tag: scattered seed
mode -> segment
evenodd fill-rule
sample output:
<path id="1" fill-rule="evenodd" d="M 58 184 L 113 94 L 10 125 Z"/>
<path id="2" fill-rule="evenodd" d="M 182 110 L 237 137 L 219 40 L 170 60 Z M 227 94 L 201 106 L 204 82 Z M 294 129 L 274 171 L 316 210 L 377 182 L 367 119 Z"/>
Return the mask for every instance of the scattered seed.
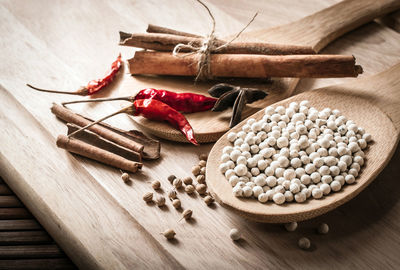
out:
<path id="1" fill-rule="evenodd" d="M 121 175 L 121 179 L 126 183 L 130 180 L 130 177 L 128 173 L 124 173 Z"/>
<path id="2" fill-rule="evenodd" d="M 183 211 L 182 215 L 182 219 L 188 220 L 189 219 L 192 217 L 192 212 L 193 214 L 192 210 L 188 209 L 184 211 Z"/>
<path id="3" fill-rule="evenodd" d="M 200 170 L 200 174 L 203 175 L 205 175 L 206 171 L 206 167 L 202 167 Z"/>
<path id="4" fill-rule="evenodd" d="M 172 204 L 175 209 L 179 209 L 181 206 L 181 201 L 178 199 L 174 199 L 172 202 Z"/>
<path id="5" fill-rule="evenodd" d="M 161 196 L 160 196 L 156 198 L 156 204 L 160 207 L 164 206 L 165 204 L 165 197 Z"/>
<path id="6" fill-rule="evenodd" d="M 201 160 L 207 161 L 208 157 L 208 155 L 206 154 L 200 154 L 199 157 L 200 161 Z"/>
<path id="7" fill-rule="evenodd" d="M 231 239 L 235 241 L 239 240 L 241 238 L 241 234 L 239 230 L 235 228 L 231 229 L 229 234 Z"/>
<path id="8" fill-rule="evenodd" d="M 198 165 L 201 167 L 205 167 L 206 165 L 206 161 L 202 160 L 200 160 Z"/>
<path id="9" fill-rule="evenodd" d="M 208 206 L 212 204 L 214 201 L 214 200 L 211 196 L 207 195 L 208 196 L 205 196 L 203 200 L 204 200 L 204 201 Z"/>
<path id="10" fill-rule="evenodd" d="M 205 194 L 207 190 L 207 186 L 204 184 L 200 184 L 196 185 L 196 191 L 201 195 Z"/>
<path id="11" fill-rule="evenodd" d="M 176 179 L 176 176 L 174 175 L 169 175 L 171 176 L 167 176 L 169 177 L 167 178 L 170 183 L 171 183 L 175 180 L 173 179 Z"/>
<path id="12" fill-rule="evenodd" d="M 176 234 L 174 230 L 172 229 L 168 229 L 162 233 L 160 233 L 164 235 L 166 239 L 170 240 L 174 238 Z"/>
<path id="13" fill-rule="evenodd" d="M 183 183 L 186 185 L 191 185 L 193 183 L 193 179 L 190 177 L 187 177 L 183 178 Z"/>
<path id="14" fill-rule="evenodd" d="M 201 167 L 197 165 L 195 166 L 193 166 L 192 169 L 192 174 L 196 176 L 199 175 Z"/>
<path id="15" fill-rule="evenodd" d="M 146 202 L 151 202 L 153 198 L 153 194 L 152 192 L 148 192 L 143 195 L 143 200 Z"/>
<path id="16" fill-rule="evenodd" d="M 170 190 L 168 193 L 168 198 L 169 196 L 170 200 L 176 199 L 177 198 L 177 194 L 175 190 Z"/>
<path id="17" fill-rule="evenodd" d="M 317 230 L 319 234 L 327 234 L 329 232 L 329 228 L 328 224 L 324 223 L 320 223 L 317 229 Z"/>
<path id="18" fill-rule="evenodd" d="M 292 232 L 296 230 L 298 226 L 297 222 L 290 222 L 292 223 L 288 223 L 284 224 L 285 229 L 290 232 Z"/>
<path id="19" fill-rule="evenodd" d="M 156 180 L 154 180 L 151 184 L 153 189 L 157 190 L 160 189 L 161 185 L 160 181 Z"/>
<path id="20" fill-rule="evenodd" d="M 203 175 L 199 175 L 196 177 L 196 181 L 200 184 L 205 184 L 206 183 L 205 178 L 205 176 Z"/>
<path id="21" fill-rule="evenodd" d="M 194 186 L 192 185 L 186 185 L 185 190 L 186 193 L 189 194 L 193 194 L 195 190 Z"/>
<path id="22" fill-rule="evenodd" d="M 173 186 L 177 189 L 181 188 L 182 186 L 182 180 L 178 178 L 177 178 L 173 180 Z"/>
<path id="23" fill-rule="evenodd" d="M 308 238 L 304 237 L 303 237 L 298 240 L 298 244 L 299 248 L 306 250 L 310 248 L 311 244 L 310 240 Z"/>

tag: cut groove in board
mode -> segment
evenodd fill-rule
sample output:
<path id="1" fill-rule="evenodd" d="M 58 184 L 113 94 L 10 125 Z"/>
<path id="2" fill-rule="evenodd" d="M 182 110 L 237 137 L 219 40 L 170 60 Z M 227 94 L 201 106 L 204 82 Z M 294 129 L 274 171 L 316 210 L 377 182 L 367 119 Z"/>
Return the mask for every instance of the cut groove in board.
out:
<path id="1" fill-rule="evenodd" d="M 282 26 L 245 33 L 239 39 L 243 41 L 252 41 L 311 46 L 315 51 L 319 51 L 332 41 L 347 32 L 365 23 L 400 7 L 400 1 L 389 0 L 381 1 L 369 0 L 365 1 L 347 0 L 299 20 Z M 169 76 L 131 76 L 122 86 L 121 95 L 135 95 L 139 90 L 150 87 L 158 89 L 165 89 L 178 92 L 191 92 L 205 94 L 207 89 L 217 81 L 206 83 L 193 84 L 193 78 L 180 78 Z M 300 79 L 294 78 L 274 78 L 270 80 L 232 80 L 228 83 L 266 90 L 270 94 L 267 98 L 247 106 L 243 113 L 243 119 L 266 106 L 291 96 Z M 232 109 L 221 112 L 213 112 L 209 111 L 190 114 L 185 115 L 194 129 L 197 141 L 201 143 L 214 142 L 229 129 L 229 121 Z M 151 121 L 142 117 L 131 117 L 142 129 L 159 137 L 170 140 L 181 142 L 188 142 L 182 134 L 165 123 Z"/>

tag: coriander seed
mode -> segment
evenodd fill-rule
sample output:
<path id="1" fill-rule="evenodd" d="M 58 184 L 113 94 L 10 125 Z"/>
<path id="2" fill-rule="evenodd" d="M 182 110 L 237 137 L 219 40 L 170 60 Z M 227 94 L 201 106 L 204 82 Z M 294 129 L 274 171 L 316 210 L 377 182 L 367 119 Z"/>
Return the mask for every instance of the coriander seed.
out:
<path id="1" fill-rule="evenodd" d="M 206 167 L 202 167 L 200 170 L 200 174 L 203 175 L 205 175 L 206 171 Z"/>
<path id="2" fill-rule="evenodd" d="M 121 175 L 121 179 L 126 183 L 130 180 L 130 177 L 128 173 L 124 173 Z"/>
<path id="3" fill-rule="evenodd" d="M 206 161 L 204 160 L 200 160 L 198 164 L 200 167 L 205 167 L 206 165 Z"/>
<path id="4" fill-rule="evenodd" d="M 292 222 L 284 224 L 285 229 L 290 232 L 292 232 L 296 230 L 298 226 L 297 222 Z"/>
<path id="5" fill-rule="evenodd" d="M 178 178 L 177 178 L 173 180 L 173 186 L 177 189 L 181 188 L 182 186 L 182 180 Z"/>
<path id="6" fill-rule="evenodd" d="M 187 177 L 183 178 L 183 183 L 186 185 L 191 185 L 193 183 L 193 179 L 190 177 Z"/>
<path id="7" fill-rule="evenodd" d="M 200 184 L 196 185 L 196 191 L 201 195 L 205 194 L 207 190 L 207 186 L 204 184 Z"/>
<path id="8" fill-rule="evenodd" d="M 169 175 L 167 179 L 168 179 L 168 181 L 172 184 L 174 180 L 175 178 L 176 180 L 176 176 L 174 175 Z"/>
<path id="9" fill-rule="evenodd" d="M 192 173 L 194 176 L 198 176 L 200 173 L 200 171 L 201 167 L 197 165 L 195 166 L 193 166 L 192 169 Z"/>
<path id="10" fill-rule="evenodd" d="M 310 240 L 308 238 L 304 237 L 303 237 L 299 239 L 298 242 L 298 246 L 302 249 L 306 250 L 310 248 L 311 244 Z"/>
<path id="11" fill-rule="evenodd" d="M 156 198 L 156 202 L 157 206 L 161 207 L 165 205 L 165 197 L 161 196 L 160 196 Z"/>
<path id="12" fill-rule="evenodd" d="M 178 199 L 174 199 L 172 202 L 172 204 L 175 209 L 179 209 L 181 206 L 181 201 Z"/>
<path id="13" fill-rule="evenodd" d="M 239 230 L 235 228 L 233 228 L 232 230 L 231 228 L 229 235 L 232 240 L 236 241 L 240 239 L 241 238 L 241 234 Z"/>
<path id="14" fill-rule="evenodd" d="M 170 229 L 168 229 L 162 233 L 160 234 L 163 234 L 166 239 L 170 240 L 174 238 L 176 234 L 174 230 Z"/>
<path id="15" fill-rule="evenodd" d="M 205 178 L 205 176 L 203 175 L 199 175 L 196 177 L 196 181 L 200 184 L 205 184 L 206 183 Z"/>
<path id="16" fill-rule="evenodd" d="M 317 230 L 319 234 L 327 234 L 329 231 L 329 226 L 325 223 L 321 223 L 320 225 L 319 223 Z"/>
<path id="17" fill-rule="evenodd" d="M 177 194 L 175 190 L 171 190 L 168 192 L 168 196 L 170 200 L 176 199 L 177 198 Z"/>
<path id="18" fill-rule="evenodd" d="M 185 188 L 185 192 L 188 194 L 193 194 L 195 190 L 194 186 L 192 185 L 186 185 Z"/>
<path id="19" fill-rule="evenodd" d="M 214 201 L 214 200 L 210 195 L 206 195 L 208 196 L 205 196 L 203 200 L 204 200 L 204 201 L 208 206 L 211 205 Z"/>
<path id="20" fill-rule="evenodd" d="M 192 212 L 193 214 L 192 210 L 188 209 L 186 210 L 184 210 L 182 214 L 182 219 L 188 220 L 189 219 L 192 217 Z"/>
<path id="21" fill-rule="evenodd" d="M 200 154 L 199 157 L 200 161 L 201 160 L 207 161 L 208 157 L 208 155 L 206 154 Z"/>
<path id="22" fill-rule="evenodd" d="M 156 180 L 154 180 L 151 184 L 153 189 L 157 190 L 160 189 L 161 185 L 160 181 Z"/>
<path id="23" fill-rule="evenodd" d="M 153 198 L 153 194 L 152 192 L 148 192 L 143 195 L 143 200 L 146 202 L 151 202 Z"/>

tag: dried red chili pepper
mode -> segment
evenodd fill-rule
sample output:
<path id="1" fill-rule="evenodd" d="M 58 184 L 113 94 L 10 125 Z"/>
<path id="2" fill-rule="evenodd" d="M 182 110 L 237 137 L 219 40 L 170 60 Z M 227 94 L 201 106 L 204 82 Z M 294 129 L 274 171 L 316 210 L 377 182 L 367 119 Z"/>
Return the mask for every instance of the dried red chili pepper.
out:
<path id="1" fill-rule="evenodd" d="M 136 95 L 126 97 L 108 98 L 103 98 L 87 100 L 72 101 L 63 103 L 63 105 L 76 103 L 91 102 L 96 102 L 118 100 L 124 100 L 132 102 L 139 99 L 154 99 L 162 102 L 168 105 L 178 111 L 188 113 L 198 112 L 210 110 L 212 108 L 213 108 L 217 100 L 216 98 L 208 97 L 203 95 L 192 93 L 176 93 L 171 91 L 163 90 L 159 90 L 151 88 L 147 88 L 139 91 Z"/>
<path id="2" fill-rule="evenodd" d="M 213 107 L 217 100 L 216 98 L 208 97 L 203 95 L 192 93 L 177 93 L 165 90 L 159 90 L 151 88 L 147 88 L 140 91 L 133 99 L 155 99 L 163 102 L 174 108 L 175 110 L 187 113 L 197 112 L 210 110 Z"/>
<path id="3" fill-rule="evenodd" d="M 185 117 L 175 109 L 164 103 L 155 99 L 138 99 L 133 102 L 133 104 L 118 111 L 110 115 L 104 117 L 68 135 L 70 137 L 77 133 L 94 125 L 104 120 L 113 116 L 121 113 L 125 113 L 130 114 L 135 116 L 139 116 L 139 115 L 151 120 L 162 121 L 166 121 L 170 123 L 173 127 L 180 130 L 191 143 L 198 145 L 198 143 L 195 138 L 193 130 L 191 126 Z"/>
<path id="4" fill-rule="evenodd" d="M 198 145 L 198 143 L 195 138 L 193 130 L 191 126 L 183 114 L 180 113 L 176 110 L 170 106 L 162 102 L 155 99 L 137 99 L 133 102 L 133 106 L 135 109 L 133 115 L 137 116 L 140 115 L 150 120 L 165 121 L 169 122 L 175 128 L 180 130 L 191 143 Z"/>
<path id="5" fill-rule="evenodd" d="M 89 95 L 96 93 L 106 86 L 110 84 L 110 83 L 118 72 L 122 65 L 121 54 L 120 53 L 118 57 L 117 58 L 112 64 L 110 69 L 104 77 L 99 79 L 93 80 L 92 80 L 88 83 L 86 87 L 81 87 L 76 91 L 70 92 L 66 91 L 50 90 L 38 88 L 33 86 L 29 84 L 27 84 L 27 86 L 35 90 L 41 91 L 44 92 L 56 93 L 76 95 L 80 95 L 84 96 Z"/>

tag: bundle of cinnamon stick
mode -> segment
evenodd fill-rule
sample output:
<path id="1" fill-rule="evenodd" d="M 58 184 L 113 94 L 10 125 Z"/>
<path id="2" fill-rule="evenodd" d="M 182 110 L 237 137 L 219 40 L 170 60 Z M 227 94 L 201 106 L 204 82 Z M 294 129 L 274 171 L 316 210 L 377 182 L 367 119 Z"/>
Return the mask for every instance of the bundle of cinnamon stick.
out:
<path id="1" fill-rule="evenodd" d="M 220 50 L 212 51 L 209 63 L 210 77 L 232 77 L 255 78 L 280 77 L 296 77 L 300 78 L 307 77 L 317 78 L 338 77 L 356 77 L 363 72 L 362 67 L 355 64 L 355 58 L 350 55 L 318 55 L 311 47 L 303 46 L 254 42 L 236 42 L 228 43 L 216 38 L 213 42 L 214 47 L 219 47 L 225 44 Z M 196 35 L 150 24 L 145 33 L 136 33 L 132 34 L 120 32 L 120 45 L 142 48 L 147 51 L 137 51 L 132 59 L 128 60 L 130 73 L 135 75 L 141 74 L 196 76 L 199 71 L 198 64 L 200 53 L 193 53 L 186 47 L 201 47 L 204 41 L 203 37 Z M 182 46 L 178 55 L 173 55 L 172 52 L 178 44 L 189 45 L 191 46 Z"/>
<path id="2" fill-rule="evenodd" d="M 100 162 L 129 172 L 136 172 L 143 167 L 142 159 L 149 160 L 158 159 L 160 156 L 160 142 L 149 138 L 139 131 L 123 131 L 103 123 L 100 123 L 93 126 L 88 130 L 82 131 L 72 138 L 62 135 L 58 136 L 57 141 L 57 146 L 71 152 Z M 68 131 L 68 135 L 81 127 L 93 122 L 93 121 L 73 112 L 65 107 L 54 103 L 51 109 L 53 114 L 67 123 Z"/>

